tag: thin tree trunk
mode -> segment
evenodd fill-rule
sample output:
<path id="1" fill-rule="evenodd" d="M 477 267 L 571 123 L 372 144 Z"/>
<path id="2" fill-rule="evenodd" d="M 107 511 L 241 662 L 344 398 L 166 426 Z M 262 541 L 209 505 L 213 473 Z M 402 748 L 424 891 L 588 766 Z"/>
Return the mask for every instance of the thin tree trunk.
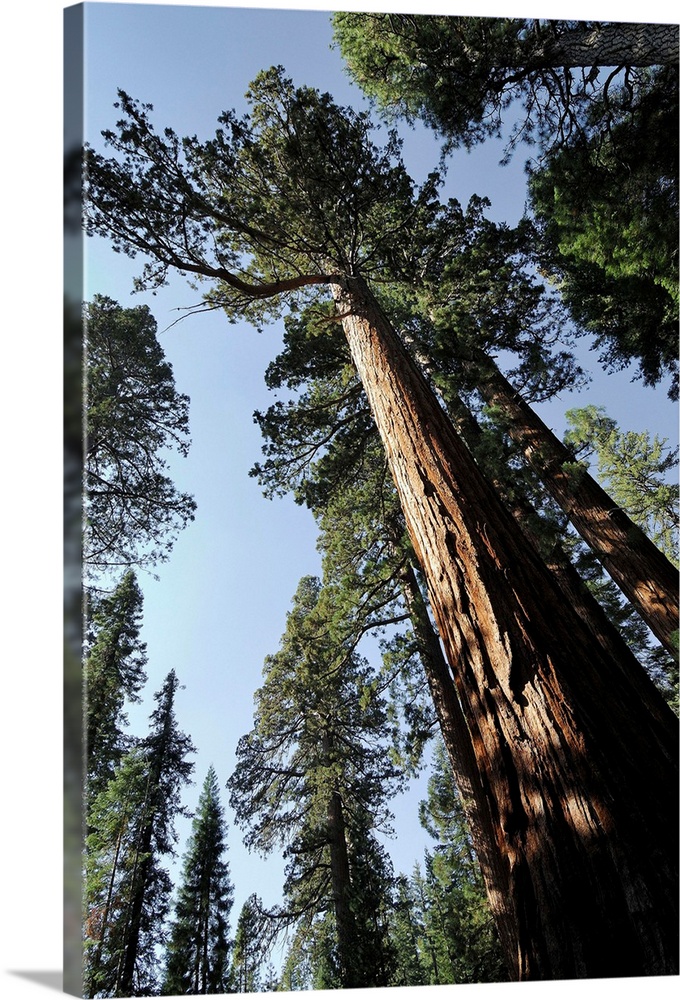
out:
<path id="1" fill-rule="evenodd" d="M 138 954 L 142 912 L 147 881 L 150 858 L 149 856 L 152 833 L 152 824 L 148 823 L 142 832 L 135 862 L 133 885 L 134 893 L 129 907 L 122 965 L 116 987 L 116 995 L 128 997 L 133 995 L 134 972 Z M 141 855 L 143 859 L 138 867 L 137 861 Z"/>
<path id="2" fill-rule="evenodd" d="M 338 791 L 334 791 L 330 798 L 327 809 L 332 890 L 343 988 L 351 988 L 359 986 L 355 972 L 354 952 L 356 939 L 354 919 L 349 903 L 350 893 L 350 874 L 344 817 L 341 795 Z"/>
<path id="3" fill-rule="evenodd" d="M 494 831 L 493 850 L 505 870 L 516 930 L 516 951 L 508 960 L 520 979 L 566 978 L 676 973 L 677 889 L 676 726 L 671 709 L 659 721 L 640 700 L 635 683 L 614 663 L 562 597 L 557 585 L 482 475 L 363 281 L 352 277 L 342 286 L 332 286 L 353 360 L 364 385 L 398 491 L 412 543 L 427 580 L 433 611 L 473 737 L 473 746 Z"/>
<path id="4" fill-rule="evenodd" d="M 609 574 L 665 648 L 677 658 L 678 602 L 678 572 L 668 559 L 580 464 L 575 463 L 573 455 L 513 388 L 491 359 L 483 357 L 479 389 L 486 402 L 500 411 L 505 418 L 508 433 L 521 447 L 526 458 L 539 476 L 550 494 L 567 515 L 576 530 L 591 548 Z"/>
<path id="5" fill-rule="evenodd" d="M 98 944 L 91 965 L 93 972 L 90 977 L 92 984 L 89 996 L 93 998 L 96 991 L 94 983 L 95 977 L 100 965 L 104 939 L 108 928 L 109 916 L 113 894 L 123 836 L 127 819 L 127 812 L 125 811 L 122 816 L 120 829 L 117 837 L 114 858 L 107 890 L 107 896 L 103 914 Z"/>

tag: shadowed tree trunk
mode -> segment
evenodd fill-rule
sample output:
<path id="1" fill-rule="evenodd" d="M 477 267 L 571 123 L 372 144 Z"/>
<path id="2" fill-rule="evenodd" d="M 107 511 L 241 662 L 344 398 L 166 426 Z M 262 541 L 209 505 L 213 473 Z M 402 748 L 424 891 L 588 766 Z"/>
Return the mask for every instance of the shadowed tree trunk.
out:
<path id="1" fill-rule="evenodd" d="M 328 831 L 332 890 L 342 982 L 344 988 L 351 988 L 360 985 L 355 974 L 354 950 L 356 937 L 353 914 L 349 904 L 350 894 L 350 873 L 342 799 L 339 792 L 335 791 L 330 798 L 328 806 Z"/>
<path id="2" fill-rule="evenodd" d="M 574 527 L 591 548 L 609 574 L 665 648 L 677 658 L 678 602 L 678 572 L 669 560 L 615 502 L 544 423 L 488 357 L 483 361 L 479 389 L 485 401 L 499 411 L 505 420 L 508 434 L 520 445 L 527 460 L 539 476 L 550 494 L 567 515 Z"/>
<path id="3" fill-rule="evenodd" d="M 419 656 L 424 669 L 448 757 L 483 875 L 489 904 L 506 954 L 514 952 L 516 933 L 513 914 L 508 895 L 507 870 L 494 849 L 494 827 L 474 752 L 471 734 L 459 701 L 454 681 L 442 651 L 438 636 L 431 622 L 413 569 L 409 564 L 401 575 L 401 587 L 418 645 Z"/>
<path id="4" fill-rule="evenodd" d="M 352 277 L 332 289 L 354 361 L 365 388 L 399 494 L 412 543 L 427 580 L 433 611 L 473 739 L 473 746 L 494 829 L 494 849 L 504 866 L 517 936 L 506 957 L 515 977 L 526 979 L 666 974 L 677 971 L 676 737 L 674 716 L 660 697 L 642 700 L 628 668 L 614 663 L 563 599 L 558 587 L 483 477 L 363 281 Z"/>
<path id="5" fill-rule="evenodd" d="M 671 24 L 644 24 L 619 22 L 583 28 L 561 35 L 555 44 L 546 46 L 544 59 L 537 55 L 529 61 L 531 65 L 539 66 L 586 67 L 594 65 L 607 66 L 636 66 L 675 65 L 678 57 L 678 26 Z"/>

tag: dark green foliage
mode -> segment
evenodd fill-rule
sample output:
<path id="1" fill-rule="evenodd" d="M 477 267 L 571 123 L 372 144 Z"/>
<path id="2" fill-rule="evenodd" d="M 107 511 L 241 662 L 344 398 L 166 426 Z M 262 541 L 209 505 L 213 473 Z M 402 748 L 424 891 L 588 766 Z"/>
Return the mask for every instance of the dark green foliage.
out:
<path id="1" fill-rule="evenodd" d="M 112 779 L 94 800 L 88 816 L 90 833 L 87 839 L 85 896 L 85 984 L 89 996 L 145 996 L 156 991 L 158 984 L 158 949 L 164 940 L 163 924 L 169 909 L 171 880 L 161 863 L 164 857 L 173 855 L 176 838 L 174 823 L 176 816 L 187 814 L 180 801 L 181 790 L 188 781 L 194 765 L 185 758 L 195 750 L 189 738 L 177 729 L 173 707 L 178 681 L 173 670 L 155 697 L 158 705 L 150 717 L 150 733 L 124 756 Z"/>
<path id="2" fill-rule="evenodd" d="M 148 758 L 142 747 L 132 750 L 124 757 L 114 777 L 93 802 L 88 818 L 91 831 L 86 842 L 85 922 L 84 933 L 85 955 L 84 982 L 86 996 L 121 996 L 134 995 L 123 988 L 123 970 L 130 942 L 132 908 L 139 895 L 143 894 L 144 904 L 137 924 L 134 961 L 135 965 L 133 989 L 138 996 L 156 990 L 158 973 L 156 949 L 163 941 L 162 924 L 168 910 L 171 885 L 167 872 L 160 866 L 158 854 L 144 849 L 151 808 Z"/>
<path id="3" fill-rule="evenodd" d="M 530 190 L 533 207 L 541 226 L 540 257 L 543 271 L 559 284 L 560 293 L 576 321 L 595 336 L 595 345 L 608 368 L 615 369 L 637 362 L 644 383 L 654 385 L 665 375 L 673 375 L 671 395 L 677 397 L 678 314 L 678 77 L 676 66 L 648 75 L 632 110 L 613 100 L 607 106 L 618 114 L 616 123 L 603 137 L 596 132 L 557 154 L 531 176 Z M 600 104 L 590 114 L 598 122 Z"/>
<path id="4" fill-rule="evenodd" d="M 265 952 L 263 936 L 265 919 L 262 912 L 262 902 L 256 894 L 251 894 L 243 905 L 238 919 L 232 953 L 230 983 L 233 990 L 240 993 L 258 992 L 263 987 L 262 978 L 262 966 Z"/>
<path id="5" fill-rule="evenodd" d="M 328 933 L 333 945 L 322 949 L 327 967 L 324 981 L 345 985 L 375 985 L 381 976 L 375 945 L 382 931 L 374 889 L 370 908 L 358 912 L 357 893 L 368 889 L 361 885 L 361 871 L 365 880 L 365 851 L 379 858 L 372 831 L 386 828 L 389 818 L 384 801 L 399 787 L 398 774 L 385 755 L 385 742 L 389 732 L 383 703 L 372 691 L 372 673 L 353 648 L 353 643 L 339 639 L 330 591 L 323 591 L 315 578 L 304 578 L 300 583 L 279 652 L 266 660 L 264 684 L 256 694 L 255 728 L 238 742 L 237 767 L 229 782 L 237 823 L 247 829 L 246 844 L 266 853 L 281 844 L 287 860 L 283 907 L 271 915 L 281 926 L 298 925 L 298 947 L 317 948 Z M 370 967 L 362 966 L 360 944 L 371 951 Z"/>
<path id="6" fill-rule="evenodd" d="M 351 361 L 341 326 L 334 319 L 334 308 L 331 303 L 322 303 L 291 314 L 285 320 L 284 350 L 268 368 L 265 376 L 268 387 L 273 390 L 285 387 L 293 397 L 286 402 L 279 400 L 264 412 L 256 412 L 254 418 L 259 425 L 266 442 L 262 449 L 267 461 L 254 467 L 250 474 L 257 477 L 268 497 L 292 492 L 297 502 L 314 508 L 324 503 L 330 490 L 341 488 L 350 477 L 368 439 L 376 437 L 376 432 L 364 393 Z M 333 460 L 337 450 L 343 455 L 341 463 Z"/>
<path id="7" fill-rule="evenodd" d="M 118 155 L 110 160 L 88 149 L 88 230 L 110 237 L 116 248 L 132 256 L 142 253 L 149 259 L 140 282 L 147 288 L 164 283 L 168 269 L 212 279 L 213 285 L 205 297 L 208 305 L 259 325 L 279 314 L 285 303 L 308 299 L 316 287 L 344 274 L 380 275 L 386 267 L 400 270 L 414 227 L 420 226 L 432 194 L 430 183 L 414 206 L 413 185 L 399 159 L 399 141 L 391 134 L 382 150 L 373 141 L 375 129 L 367 114 L 336 106 L 329 95 L 307 88 L 294 88 L 280 67 L 260 73 L 247 92 L 251 110 L 247 119 L 225 111 L 214 139 L 201 144 L 197 137 L 181 139 L 168 127 L 158 134 L 149 118 L 150 109 L 120 92 L 121 121 L 104 138 Z"/>
<path id="8" fill-rule="evenodd" d="M 179 493 L 166 473 L 167 463 L 162 451 L 173 448 L 183 455 L 188 454 L 188 397 L 176 392 L 172 371 L 156 338 L 156 323 L 146 306 L 124 309 L 106 297 L 96 296 L 85 310 L 87 391 L 86 395 L 85 496 L 85 566 L 92 573 L 121 566 L 151 566 L 167 558 L 178 531 L 194 518 L 195 502 L 188 494 Z"/>
<path id="9" fill-rule="evenodd" d="M 353 78 L 389 117 L 419 118 L 445 138 L 450 146 L 470 146 L 501 133 L 509 107 L 522 109 L 507 148 L 511 150 L 520 140 L 531 143 L 539 141 L 550 149 L 565 143 L 581 130 L 583 116 L 595 96 L 609 93 L 613 77 L 611 66 L 623 68 L 627 92 L 634 93 L 640 81 L 635 67 L 677 60 L 677 31 L 673 50 L 673 30 L 669 34 L 670 48 L 658 52 L 638 46 L 625 55 L 626 26 L 608 23 L 537 19 L 377 13 L 336 13 L 333 20 L 336 40 Z"/>
<path id="10" fill-rule="evenodd" d="M 230 881 L 228 863 L 224 860 L 226 830 L 215 771 L 211 766 L 206 777 L 192 825 L 192 832 L 186 851 L 166 951 L 166 968 L 162 992 L 168 994 L 221 994 L 230 991 L 231 981 L 229 966 L 231 944 L 229 937 L 229 917 L 233 902 L 233 888 Z"/>
<path id="11" fill-rule="evenodd" d="M 391 984 L 395 986 L 422 986 L 428 984 L 427 963 L 423 962 L 421 954 L 422 946 L 422 926 L 419 920 L 413 882 L 402 875 L 398 879 L 390 917 L 390 938 L 396 957 Z"/>
<path id="12" fill-rule="evenodd" d="M 417 940 L 418 974 L 422 973 L 428 983 L 468 983 L 501 981 L 507 978 L 495 929 L 488 909 L 482 877 L 475 857 L 463 811 L 442 743 L 438 741 L 435 747 L 432 773 L 428 786 L 428 799 L 421 804 L 421 822 L 437 843 L 433 852 L 426 851 L 423 874 L 418 870 L 414 873 L 410 895 L 404 892 L 404 903 L 411 903 L 408 918 Z M 404 931 L 404 916 L 402 911 L 402 936 Z"/>
<path id="13" fill-rule="evenodd" d="M 87 800 L 91 801 L 112 777 L 130 740 L 123 734 L 126 718 L 123 709 L 125 701 L 138 702 L 141 688 L 145 681 L 146 647 L 139 637 L 141 625 L 143 598 L 133 571 L 128 571 L 110 596 L 91 599 L 84 671 L 86 718 Z"/>

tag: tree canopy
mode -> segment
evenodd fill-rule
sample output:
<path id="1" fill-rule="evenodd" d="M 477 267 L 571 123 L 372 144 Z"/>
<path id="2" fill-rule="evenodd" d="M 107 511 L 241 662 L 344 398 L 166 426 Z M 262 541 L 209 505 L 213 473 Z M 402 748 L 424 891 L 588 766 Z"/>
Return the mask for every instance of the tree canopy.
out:
<path id="1" fill-rule="evenodd" d="M 669 67 L 649 75 L 638 89 L 632 109 L 619 95 L 593 103 L 589 120 L 595 124 L 609 113 L 616 119 L 603 134 L 595 130 L 549 157 L 529 177 L 530 202 L 538 223 L 536 246 L 540 269 L 556 284 L 579 328 L 594 335 L 594 346 L 608 370 L 637 362 L 644 384 L 655 385 L 665 376 L 671 375 L 670 396 L 677 399 L 678 359 L 678 68 Z"/>
<path id="2" fill-rule="evenodd" d="M 514 101 L 522 108 L 507 148 L 511 149 L 521 140 L 555 148 L 581 132 L 583 116 L 591 101 L 601 95 L 607 100 L 612 89 L 621 85 L 632 94 L 640 79 L 639 68 L 657 65 L 673 65 L 677 62 L 678 28 L 672 25 L 639 25 L 607 22 L 380 13 L 338 13 L 334 15 L 335 38 L 352 76 L 382 110 L 411 119 L 418 117 L 444 137 L 450 146 L 470 146 L 500 133 L 508 115 L 515 113 Z"/>
<path id="3" fill-rule="evenodd" d="M 97 296 L 85 308 L 87 382 L 84 478 L 85 531 L 84 564 L 89 575 L 128 566 L 151 566 L 167 558 L 178 531 L 193 519 L 196 503 L 188 493 L 179 493 L 166 472 L 168 462 L 164 453 L 171 448 L 186 456 L 189 448 L 188 397 L 176 391 L 172 370 L 156 337 L 157 324 L 146 305 L 125 310 L 109 298 Z"/>

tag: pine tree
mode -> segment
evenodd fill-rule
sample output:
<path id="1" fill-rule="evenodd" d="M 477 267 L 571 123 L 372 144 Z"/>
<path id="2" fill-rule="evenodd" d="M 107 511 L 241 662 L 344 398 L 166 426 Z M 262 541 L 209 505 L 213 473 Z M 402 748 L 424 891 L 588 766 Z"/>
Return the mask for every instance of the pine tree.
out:
<path id="1" fill-rule="evenodd" d="M 141 747 L 129 751 L 122 760 L 114 776 L 94 800 L 88 815 L 90 831 L 86 841 L 84 989 L 87 996 L 121 996 L 120 979 L 127 946 L 128 920 L 131 902 L 137 890 L 140 864 L 146 860 L 145 886 L 149 908 L 147 916 L 157 908 L 162 920 L 166 911 L 171 888 L 169 878 L 159 865 L 157 858 L 143 858 L 137 848 L 147 813 L 149 784 L 148 761 Z M 158 923 L 147 921 L 137 964 L 137 985 L 142 989 L 154 990 L 156 983 L 155 948 L 161 941 Z"/>
<path id="2" fill-rule="evenodd" d="M 247 828 L 246 843 L 265 853 L 280 843 L 287 861 L 283 908 L 278 912 L 279 924 L 301 924 L 311 928 L 311 942 L 318 945 L 322 930 L 332 945 L 320 950 L 328 969 L 322 978 L 326 985 L 377 985 L 381 975 L 377 953 L 364 965 L 362 948 L 366 947 L 365 915 L 355 903 L 361 880 L 357 873 L 359 835 L 365 851 L 373 831 L 387 824 L 386 798 L 397 788 L 397 772 L 385 757 L 384 743 L 388 725 L 382 701 L 371 691 L 371 672 L 349 643 L 337 642 L 329 597 L 315 578 L 303 578 L 297 590 L 280 651 L 266 661 L 264 683 L 256 695 L 257 709 L 254 730 L 238 742 L 236 768 L 229 782 L 237 822 Z M 375 952 L 375 928 L 371 928 L 371 951 Z"/>
<path id="3" fill-rule="evenodd" d="M 422 986 L 427 984 L 426 974 L 419 949 L 419 938 L 422 932 L 415 913 L 415 900 L 410 882 L 403 874 L 397 881 L 396 893 L 390 917 L 390 936 L 397 958 L 396 965 L 393 971 L 391 985 L 398 986 Z"/>
<path id="4" fill-rule="evenodd" d="M 86 751 L 87 769 L 87 797 L 90 802 L 112 777 L 129 743 L 123 731 L 126 720 L 123 710 L 125 701 L 138 702 L 141 688 L 145 681 L 146 647 L 139 639 L 143 602 L 143 598 L 133 571 L 128 571 L 112 593 L 99 599 L 92 598 L 94 605 L 90 611 L 88 647 L 84 662 Z"/>
<path id="5" fill-rule="evenodd" d="M 264 954 L 262 933 L 263 927 L 262 902 L 256 894 L 251 894 L 243 904 L 237 923 L 232 955 L 230 982 L 233 989 L 239 993 L 248 993 L 259 992 L 261 987 L 261 972 Z"/>
<path id="6" fill-rule="evenodd" d="M 123 758 L 113 778 L 94 801 L 88 817 L 91 832 L 87 839 L 85 904 L 87 913 L 85 937 L 86 957 L 85 983 L 90 996 L 142 996 L 157 989 L 158 949 L 163 940 L 163 924 L 170 906 L 171 880 L 161 863 L 163 858 L 174 854 L 176 816 L 187 814 L 179 799 L 182 788 L 187 782 L 194 766 L 185 758 L 195 750 L 189 738 L 177 729 L 173 708 L 178 679 L 172 670 L 155 696 L 158 705 L 150 717 L 151 731 Z"/>
<path id="7" fill-rule="evenodd" d="M 107 297 L 97 296 L 85 307 L 87 396 L 85 403 L 84 508 L 85 520 L 83 561 L 91 577 L 122 566 L 151 566 L 166 559 L 178 532 L 193 519 L 196 505 L 192 497 L 178 491 L 166 473 L 165 449 L 175 449 L 183 456 L 189 452 L 188 397 L 176 391 L 173 374 L 156 336 L 157 325 L 146 305 L 126 310 Z"/>
<path id="8" fill-rule="evenodd" d="M 229 877 L 229 868 L 223 856 L 226 849 L 226 830 L 215 771 L 211 766 L 206 777 L 193 821 L 191 835 L 184 858 L 182 874 L 169 932 L 163 992 L 169 994 L 211 994 L 229 992 L 231 983 L 229 972 L 231 943 L 229 939 L 229 916 L 233 902 L 233 889 Z"/>

